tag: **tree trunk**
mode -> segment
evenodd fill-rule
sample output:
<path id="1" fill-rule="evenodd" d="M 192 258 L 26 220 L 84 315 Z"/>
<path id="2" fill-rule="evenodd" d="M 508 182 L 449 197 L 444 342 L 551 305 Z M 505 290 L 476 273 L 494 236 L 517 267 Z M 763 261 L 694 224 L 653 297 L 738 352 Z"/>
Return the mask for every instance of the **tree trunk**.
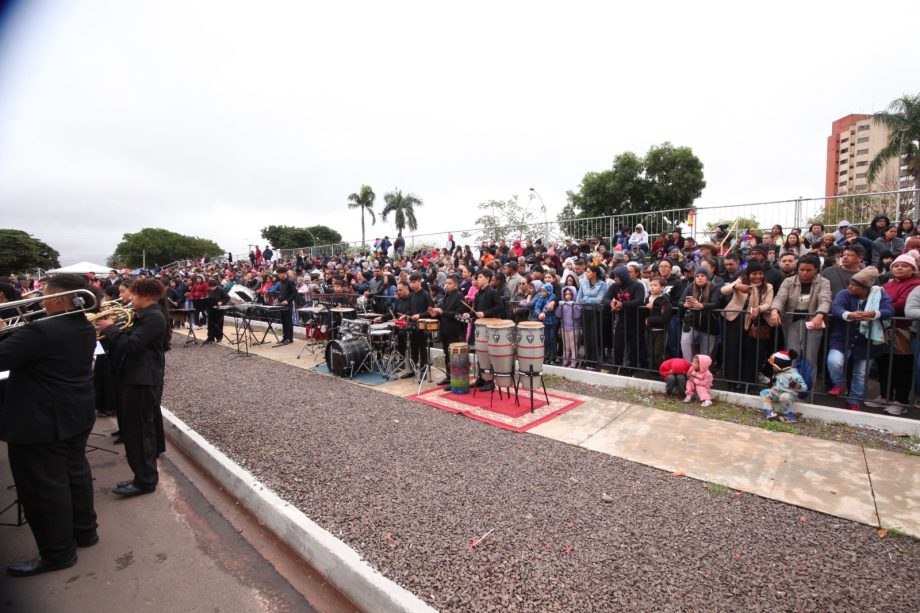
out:
<path id="1" fill-rule="evenodd" d="M 362 240 L 362 244 L 361 248 L 364 249 L 366 245 L 365 236 L 365 222 L 364 218 L 365 214 L 365 210 L 362 205 L 361 212 L 361 220 Z"/>

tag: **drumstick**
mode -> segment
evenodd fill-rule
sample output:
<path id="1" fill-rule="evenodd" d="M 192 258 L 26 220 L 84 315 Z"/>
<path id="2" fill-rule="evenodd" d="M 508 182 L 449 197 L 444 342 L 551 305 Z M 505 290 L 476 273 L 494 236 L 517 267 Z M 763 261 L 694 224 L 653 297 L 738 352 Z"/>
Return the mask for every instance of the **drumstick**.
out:
<path id="1" fill-rule="evenodd" d="M 475 312 L 473 307 L 470 305 L 465 301 L 461 300 L 461 303 L 468 308 L 471 312 Z"/>

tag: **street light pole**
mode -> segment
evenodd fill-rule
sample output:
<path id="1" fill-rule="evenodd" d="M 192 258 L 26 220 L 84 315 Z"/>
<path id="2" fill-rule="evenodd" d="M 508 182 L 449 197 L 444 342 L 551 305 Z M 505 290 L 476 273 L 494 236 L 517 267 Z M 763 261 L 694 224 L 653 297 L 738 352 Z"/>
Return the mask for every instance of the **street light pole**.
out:
<path id="1" fill-rule="evenodd" d="M 544 242 L 547 243 L 548 241 L 548 228 L 547 211 L 545 203 L 539 193 L 531 186 L 528 190 L 531 192 L 540 200 L 542 209 L 544 214 Z"/>

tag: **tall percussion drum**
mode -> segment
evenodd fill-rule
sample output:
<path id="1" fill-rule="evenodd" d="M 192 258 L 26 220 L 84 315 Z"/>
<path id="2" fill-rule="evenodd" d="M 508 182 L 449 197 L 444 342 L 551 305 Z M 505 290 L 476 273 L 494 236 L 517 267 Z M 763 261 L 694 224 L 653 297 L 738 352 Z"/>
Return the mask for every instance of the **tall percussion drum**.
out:
<path id="1" fill-rule="evenodd" d="M 448 348 L 449 352 L 449 360 L 451 393 L 458 395 L 468 394 L 469 390 L 469 371 L 470 367 L 469 352 L 469 347 L 467 343 L 463 342 L 459 343 L 451 343 Z"/>
<path id="2" fill-rule="evenodd" d="M 475 341 L 474 345 L 481 378 L 487 381 L 492 381 L 492 369 L 489 352 L 489 338 L 487 326 L 491 322 L 500 320 L 489 318 L 484 318 L 475 320 Z"/>
<path id="3" fill-rule="evenodd" d="M 518 372 L 525 377 L 521 380 L 530 382 L 525 376 L 530 372 L 537 374 L 541 373 L 545 354 L 545 330 L 543 322 L 533 321 L 518 323 L 517 346 Z"/>
<path id="4" fill-rule="evenodd" d="M 496 385 L 503 387 L 508 387 L 512 385 L 513 381 L 515 346 L 516 327 L 513 321 L 494 319 L 487 324 L 488 338 L 488 353 Z"/>

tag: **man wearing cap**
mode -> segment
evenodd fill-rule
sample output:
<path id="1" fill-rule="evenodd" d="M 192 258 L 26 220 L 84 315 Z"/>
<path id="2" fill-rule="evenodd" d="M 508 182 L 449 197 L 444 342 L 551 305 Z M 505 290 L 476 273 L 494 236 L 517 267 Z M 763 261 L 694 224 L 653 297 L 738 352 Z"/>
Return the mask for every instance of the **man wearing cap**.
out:
<path id="1" fill-rule="evenodd" d="M 840 321 L 830 332 L 827 367 L 833 386 L 827 393 L 836 397 L 847 394 L 846 375 L 848 362 L 852 360 L 852 380 L 845 408 L 851 410 L 860 410 L 860 402 L 864 397 L 866 375 L 870 361 L 882 353 L 884 342 L 884 333 L 880 320 L 894 316 L 894 309 L 890 298 L 881 287 L 874 286 L 879 274 L 875 267 L 869 266 L 852 276 L 847 288 L 836 295 L 832 304 L 832 315 Z"/>

